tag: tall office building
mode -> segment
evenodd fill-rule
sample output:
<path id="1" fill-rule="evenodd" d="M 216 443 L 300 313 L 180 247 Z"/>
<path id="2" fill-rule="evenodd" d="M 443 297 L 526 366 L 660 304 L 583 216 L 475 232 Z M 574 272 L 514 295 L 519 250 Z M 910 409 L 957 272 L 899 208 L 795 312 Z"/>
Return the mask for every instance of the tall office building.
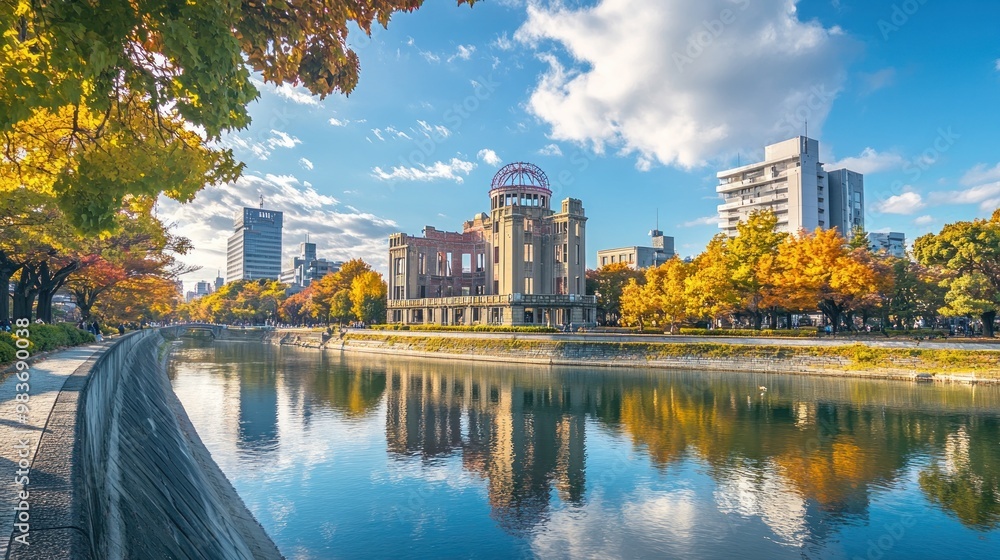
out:
<path id="1" fill-rule="evenodd" d="M 263 209 L 263 198 L 260 208 L 244 207 L 234 218 L 234 234 L 228 239 L 227 264 L 227 282 L 244 279 L 265 279 L 278 280 L 281 270 L 282 212 Z"/>
<path id="2" fill-rule="evenodd" d="M 289 268 L 282 271 L 279 280 L 283 283 L 289 285 L 289 293 L 295 293 L 310 285 L 312 281 L 317 280 L 328 274 L 338 272 L 344 263 L 340 261 L 329 261 L 324 258 L 317 258 L 316 243 L 304 242 L 300 246 L 300 255 L 291 259 Z"/>
<path id="3" fill-rule="evenodd" d="M 724 203 L 718 206 L 719 226 L 727 235 L 736 236 L 736 225 L 754 211 L 768 209 L 774 211 L 778 219 L 778 230 L 794 233 L 801 229 L 811 231 L 817 228 L 828 229 L 836 227 L 841 234 L 848 238 L 853 228 L 864 228 L 863 174 L 843 169 L 827 172 L 819 159 L 819 144 L 816 140 L 802 136 L 765 147 L 765 160 L 717 173 L 720 184 L 716 188 Z"/>

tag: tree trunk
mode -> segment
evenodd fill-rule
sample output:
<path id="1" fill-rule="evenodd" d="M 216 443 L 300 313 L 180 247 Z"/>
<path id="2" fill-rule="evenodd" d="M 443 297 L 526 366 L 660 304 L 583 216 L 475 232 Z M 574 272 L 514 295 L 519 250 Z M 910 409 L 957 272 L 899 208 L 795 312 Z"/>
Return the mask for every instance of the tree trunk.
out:
<path id="1" fill-rule="evenodd" d="M 12 276 L 21 268 L 21 264 L 10 259 L 6 252 L 0 250 L 0 287 L 3 295 L 0 299 L 0 324 L 10 320 L 10 302 L 11 294 L 9 286 Z"/>
<path id="2" fill-rule="evenodd" d="M 994 336 L 994 330 L 993 325 L 996 318 L 997 312 L 995 311 L 989 311 L 982 314 L 981 318 L 983 325 L 984 336 L 991 338 Z"/>
<path id="3" fill-rule="evenodd" d="M 760 330 L 762 326 L 763 313 L 759 311 L 755 311 L 752 313 L 753 319 L 753 328 L 756 330 Z"/>
<path id="4" fill-rule="evenodd" d="M 36 280 L 36 272 L 34 268 L 29 265 L 24 265 L 20 271 L 20 276 L 14 290 L 13 297 L 13 319 L 31 319 L 35 300 L 37 293 Z"/>
<path id="5" fill-rule="evenodd" d="M 778 313 L 777 308 L 771 308 L 769 315 L 769 325 L 770 329 L 775 330 L 778 328 Z"/>
<path id="6" fill-rule="evenodd" d="M 72 261 L 58 269 L 53 271 L 50 267 L 48 262 L 43 261 L 39 266 L 36 278 L 36 286 L 38 294 L 38 303 L 36 317 L 48 324 L 52 324 L 52 299 L 56 291 L 64 285 L 71 273 L 79 268 L 79 261 Z"/>

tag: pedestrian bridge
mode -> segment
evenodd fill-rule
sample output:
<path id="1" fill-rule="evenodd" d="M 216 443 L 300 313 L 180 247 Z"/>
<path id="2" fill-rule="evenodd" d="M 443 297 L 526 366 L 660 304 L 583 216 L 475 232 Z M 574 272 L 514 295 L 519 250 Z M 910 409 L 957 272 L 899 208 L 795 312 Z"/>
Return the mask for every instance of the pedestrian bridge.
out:
<path id="1" fill-rule="evenodd" d="M 175 338 L 208 334 L 216 340 L 263 340 L 274 330 L 269 327 L 243 327 L 204 323 L 189 323 L 184 324 L 171 325 L 160 328 L 161 335 L 167 338 Z"/>

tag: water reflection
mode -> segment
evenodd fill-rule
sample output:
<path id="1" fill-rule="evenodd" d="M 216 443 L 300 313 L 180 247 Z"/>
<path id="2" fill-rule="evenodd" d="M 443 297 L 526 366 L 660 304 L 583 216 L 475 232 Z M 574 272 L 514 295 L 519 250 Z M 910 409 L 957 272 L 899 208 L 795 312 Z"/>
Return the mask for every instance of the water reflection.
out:
<path id="1" fill-rule="evenodd" d="M 191 413 L 197 428 L 252 510 L 259 487 L 240 486 L 241 469 L 257 468 L 267 453 L 277 450 L 285 462 L 269 476 L 286 484 L 282 518 L 269 521 L 271 502 L 254 510 L 284 550 L 293 545 L 317 557 L 344 544 L 348 534 L 376 552 L 411 543 L 415 555 L 488 556 L 491 544 L 504 551 L 516 542 L 531 556 L 743 556 L 870 557 L 874 553 L 919 557 L 944 554 L 943 543 L 969 543 L 968 552 L 1000 552 L 1000 388 L 928 385 L 767 375 L 561 369 L 359 357 L 237 344 L 197 347 L 189 344 L 173 361 L 174 386 L 190 414 L 198 397 L 194 385 L 220 383 L 223 405 L 213 413 Z M 299 510 L 314 512 L 316 528 L 292 535 L 288 516 Z M 242 452 L 236 465 L 226 457 L 226 441 L 234 441 Z M 921 529 L 898 538 L 895 527 L 910 527 L 914 518 L 922 519 Z M 234 434 L 224 418 L 233 415 L 233 399 L 240 425 Z M 414 516 L 386 515 L 403 504 Z M 453 528 L 461 526 L 469 540 L 455 541 Z M 350 495 L 343 511 L 330 504 Z"/>

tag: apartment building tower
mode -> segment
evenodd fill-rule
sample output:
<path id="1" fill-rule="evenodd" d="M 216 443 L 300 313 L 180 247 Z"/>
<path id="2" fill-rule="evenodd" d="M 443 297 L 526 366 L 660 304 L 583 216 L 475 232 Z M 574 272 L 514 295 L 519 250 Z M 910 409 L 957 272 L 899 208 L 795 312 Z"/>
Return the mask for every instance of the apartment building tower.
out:
<path id="1" fill-rule="evenodd" d="M 862 174 L 845 169 L 827 171 L 819 159 L 819 141 L 802 136 L 765 147 L 764 161 L 750 164 L 717 173 L 719 184 L 716 189 L 724 201 L 718 207 L 720 229 L 729 236 L 736 236 L 736 225 L 754 211 L 768 209 L 774 211 L 778 219 L 777 230 L 794 233 L 802 229 L 808 230 L 836 228 L 847 238 L 855 228 L 864 228 L 864 187 Z"/>

